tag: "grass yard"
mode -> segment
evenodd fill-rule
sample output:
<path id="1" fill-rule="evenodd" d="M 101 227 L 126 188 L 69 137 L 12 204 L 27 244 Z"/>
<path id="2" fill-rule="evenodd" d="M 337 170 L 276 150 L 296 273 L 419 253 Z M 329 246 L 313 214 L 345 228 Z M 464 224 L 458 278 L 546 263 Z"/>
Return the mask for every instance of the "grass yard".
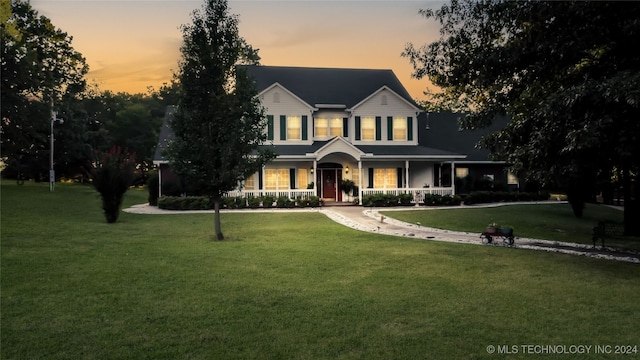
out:
<path id="1" fill-rule="evenodd" d="M 487 346 L 517 346 L 520 352 L 508 358 L 533 358 L 522 351 L 520 345 L 611 345 L 635 345 L 636 353 L 623 358 L 639 357 L 640 265 L 541 252 L 433 242 L 365 233 L 343 227 L 316 213 L 262 213 L 222 214 L 225 242 L 214 241 L 212 214 L 164 215 L 122 214 L 117 224 L 105 224 L 98 196 L 90 187 L 59 184 L 51 194 L 46 183 L 18 185 L 3 180 L 1 190 L 1 359 L 468 359 L 497 359 L 505 356 L 487 353 Z M 621 358 L 618 354 L 594 354 L 594 347 L 588 357 L 584 354 L 543 355 L 545 359 Z M 125 204 L 145 203 L 146 191 L 130 190 Z"/>
<path id="2" fill-rule="evenodd" d="M 415 211 L 395 211 L 381 212 L 386 216 L 414 224 L 420 222 L 422 226 L 481 233 L 489 223 L 494 221 L 503 226 L 513 227 L 516 236 L 588 244 L 592 244 L 592 229 L 600 220 L 607 220 L 622 223 L 623 217 L 623 212 L 603 205 L 587 204 L 585 209 L 583 218 L 579 219 L 574 216 L 570 204 L 553 204 L 510 205 L 486 208 L 479 207 L 475 208 L 471 207 L 456 209 L 442 209 Z M 635 249 L 640 249 L 640 237 L 629 237 L 628 238 L 606 239 L 606 245 Z"/>

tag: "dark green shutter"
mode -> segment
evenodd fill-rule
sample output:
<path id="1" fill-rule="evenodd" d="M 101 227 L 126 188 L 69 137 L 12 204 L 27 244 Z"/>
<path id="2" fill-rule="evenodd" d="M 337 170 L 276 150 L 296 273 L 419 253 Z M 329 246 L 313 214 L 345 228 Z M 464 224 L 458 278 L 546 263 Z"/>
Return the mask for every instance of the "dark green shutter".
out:
<path id="1" fill-rule="evenodd" d="M 375 118 L 376 124 L 376 130 L 375 128 L 376 136 L 376 140 L 379 141 L 380 141 L 382 136 L 381 137 L 382 120 L 380 116 L 376 116 Z"/>
<path id="2" fill-rule="evenodd" d="M 280 140 L 286 140 L 287 130 L 287 119 L 285 115 L 281 115 L 280 118 Z"/>
<path id="3" fill-rule="evenodd" d="M 290 189 L 296 189 L 296 169 L 292 168 L 290 170 Z"/>
<path id="4" fill-rule="evenodd" d="M 360 116 L 356 116 L 355 119 L 355 140 L 361 140 L 361 120 Z"/>
<path id="5" fill-rule="evenodd" d="M 388 140 L 393 140 L 393 117 L 389 116 L 388 118 L 387 116 L 387 126 Z"/>
<path id="6" fill-rule="evenodd" d="M 348 118 L 343 118 L 343 137 L 348 138 Z"/>
<path id="7" fill-rule="evenodd" d="M 302 123 L 301 128 L 302 134 L 301 136 L 302 140 L 307 140 L 308 138 L 307 130 L 308 131 L 307 117 L 308 116 L 304 115 L 302 117 Z"/>
<path id="8" fill-rule="evenodd" d="M 263 189 L 263 171 L 261 170 L 258 172 L 259 176 L 259 180 L 258 189 L 261 190 Z"/>
<path id="9" fill-rule="evenodd" d="M 408 117 L 407 120 L 407 137 L 408 141 L 412 141 L 413 139 L 413 129 L 412 122 L 413 124 L 413 119 L 412 117 Z"/>
<path id="10" fill-rule="evenodd" d="M 403 169 L 401 168 L 397 168 L 397 187 L 399 188 L 403 188 Z"/>
<path id="11" fill-rule="evenodd" d="M 267 115 L 268 122 L 267 127 L 267 132 L 268 132 L 267 136 L 267 140 L 274 140 L 274 120 L 273 115 Z"/>
<path id="12" fill-rule="evenodd" d="M 368 171 L 368 188 L 373 188 L 374 186 L 374 170 L 373 168 L 369 168 Z"/>

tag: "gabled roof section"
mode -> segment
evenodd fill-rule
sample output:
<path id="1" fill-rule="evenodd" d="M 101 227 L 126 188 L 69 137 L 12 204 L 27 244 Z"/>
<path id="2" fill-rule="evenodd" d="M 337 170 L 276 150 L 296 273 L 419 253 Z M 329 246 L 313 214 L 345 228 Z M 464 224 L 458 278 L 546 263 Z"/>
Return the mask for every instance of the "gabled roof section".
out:
<path id="1" fill-rule="evenodd" d="M 160 131 L 159 140 L 154 154 L 153 163 L 155 164 L 166 163 L 167 161 L 164 156 L 163 153 L 166 148 L 168 143 L 173 140 L 174 136 L 173 132 L 170 127 L 170 120 L 177 107 L 175 106 L 167 106 L 165 111 L 165 115 L 163 121 Z"/>
<path id="2" fill-rule="evenodd" d="M 335 153 L 343 153 L 347 154 L 351 156 L 357 160 L 366 154 L 358 148 L 341 137 L 335 137 L 326 144 L 313 153 L 317 158 L 319 160 L 328 155 Z"/>
<path id="3" fill-rule="evenodd" d="M 408 101 L 403 97 L 398 94 L 392 89 L 385 85 L 361 101 L 351 107 L 350 110 L 356 108 L 370 99 L 376 95 L 380 92 L 387 90 L 399 98 L 403 101 L 408 105 L 412 107 L 413 107 L 416 112 L 422 112 L 422 108 L 421 110 L 413 101 Z"/>
<path id="4" fill-rule="evenodd" d="M 317 110 L 317 109 L 302 99 L 285 87 L 276 81 L 275 83 L 263 90 L 258 93 L 258 96 L 260 96 L 274 88 L 278 88 L 281 89 L 302 103 L 306 106 L 311 110 Z"/>
<path id="5" fill-rule="evenodd" d="M 415 107 L 419 108 L 392 70 L 360 69 L 292 67 L 250 65 L 246 67 L 248 75 L 255 81 L 256 88 L 259 93 L 276 83 L 278 83 L 296 95 L 308 104 L 343 104 L 349 109 L 378 91 L 384 86 Z"/>

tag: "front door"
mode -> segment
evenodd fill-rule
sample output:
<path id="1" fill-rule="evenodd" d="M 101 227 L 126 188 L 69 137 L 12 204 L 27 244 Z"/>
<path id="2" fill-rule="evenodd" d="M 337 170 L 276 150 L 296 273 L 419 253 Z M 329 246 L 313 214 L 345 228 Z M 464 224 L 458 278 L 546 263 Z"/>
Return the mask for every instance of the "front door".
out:
<path id="1" fill-rule="evenodd" d="M 323 191 L 322 198 L 329 199 L 336 199 L 336 178 L 335 180 L 336 171 L 332 169 L 326 169 L 322 171 L 322 187 Z"/>
<path id="2" fill-rule="evenodd" d="M 322 198 L 330 200 L 342 201 L 342 195 L 340 191 L 338 191 L 338 185 L 341 181 L 342 175 L 342 169 L 323 169 L 319 172 L 320 174 L 321 186 L 320 190 Z"/>

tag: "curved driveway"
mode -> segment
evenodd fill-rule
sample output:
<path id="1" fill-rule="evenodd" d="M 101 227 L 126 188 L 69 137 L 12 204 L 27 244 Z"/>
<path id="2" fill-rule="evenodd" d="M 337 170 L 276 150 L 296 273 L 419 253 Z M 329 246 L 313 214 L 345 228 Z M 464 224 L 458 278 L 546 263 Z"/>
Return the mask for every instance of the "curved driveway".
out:
<path id="1" fill-rule="evenodd" d="M 277 212 L 281 211 L 314 212 L 322 213 L 334 221 L 348 227 L 361 231 L 401 237 L 411 237 L 428 240 L 489 246 L 504 246 L 499 239 L 492 245 L 483 245 L 478 233 L 473 233 L 445 230 L 420 226 L 416 224 L 405 223 L 388 217 L 383 218 L 376 208 L 365 208 L 358 206 L 335 206 L 316 209 L 300 209 L 286 210 L 280 209 L 246 210 L 222 210 L 222 212 Z M 590 245 L 552 241 L 539 239 L 516 237 L 515 242 L 512 248 L 536 250 L 599 258 L 636 263 L 640 263 L 640 252 L 625 252 L 610 248 L 603 249 L 599 248 L 595 249 Z M 186 211 L 175 211 L 163 210 L 145 204 L 134 206 L 123 211 L 140 214 L 184 214 Z M 385 212 L 416 209 L 422 211 L 429 211 L 427 207 L 411 208 L 405 207 L 401 208 L 384 208 Z M 211 209 L 204 211 L 190 211 L 187 213 L 212 213 Z M 494 204 L 485 206 L 499 206 Z M 543 202 L 547 203 L 558 203 L 556 202 Z"/>

